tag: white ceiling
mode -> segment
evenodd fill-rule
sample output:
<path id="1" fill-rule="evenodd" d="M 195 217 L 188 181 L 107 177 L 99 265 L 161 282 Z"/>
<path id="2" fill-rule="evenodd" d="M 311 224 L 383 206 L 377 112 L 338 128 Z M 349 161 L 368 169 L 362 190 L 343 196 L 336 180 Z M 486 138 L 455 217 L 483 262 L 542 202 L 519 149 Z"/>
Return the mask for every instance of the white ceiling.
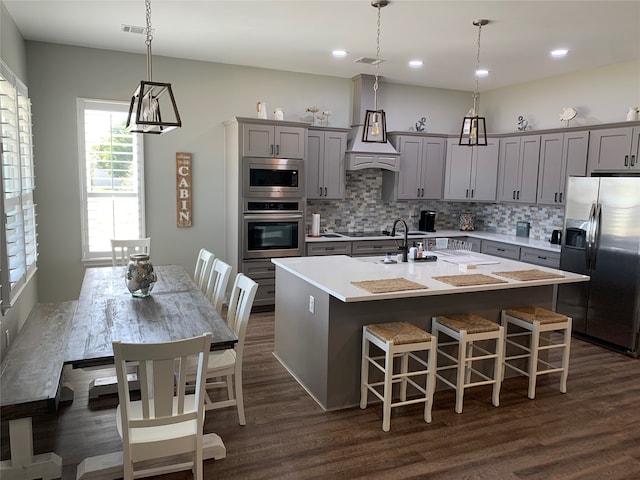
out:
<path id="1" fill-rule="evenodd" d="M 471 22 L 484 17 L 492 22 L 482 29 L 480 65 L 490 70 L 490 76 L 479 80 L 479 90 L 487 90 L 640 58 L 640 1 L 524 0 L 479 1 L 393 0 L 382 11 L 380 76 L 388 82 L 473 91 L 478 29 Z M 153 54 L 165 56 L 350 78 L 361 73 L 375 74 L 375 66 L 353 63 L 360 56 L 375 58 L 377 10 L 366 0 L 232 0 L 152 0 Z M 25 39 L 138 53 L 146 52 L 144 36 L 121 32 L 121 24 L 145 26 L 144 0 L 2 0 Z M 563 59 L 552 59 L 548 51 L 558 47 L 569 48 L 569 55 Z M 344 48 L 350 52 L 347 58 L 333 59 L 330 53 L 334 48 Z M 420 69 L 410 69 L 407 64 L 410 59 L 422 59 L 426 65 Z"/>

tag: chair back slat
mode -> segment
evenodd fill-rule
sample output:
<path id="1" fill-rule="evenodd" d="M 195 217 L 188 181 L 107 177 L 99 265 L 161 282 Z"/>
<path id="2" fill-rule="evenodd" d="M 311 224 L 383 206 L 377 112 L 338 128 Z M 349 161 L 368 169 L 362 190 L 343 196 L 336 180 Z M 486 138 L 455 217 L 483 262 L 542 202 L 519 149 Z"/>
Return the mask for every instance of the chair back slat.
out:
<path id="1" fill-rule="evenodd" d="M 151 239 L 149 237 L 141 239 L 111 239 L 112 259 L 112 266 L 123 266 L 128 264 L 130 254 L 145 254 L 150 255 L 150 243 Z"/>
<path id="2" fill-rule="evenodd" d="M 205 294 L 217 311 L 221 312 L 223 306 L 225 301 L 227 287 L 231 274 L 232 266 L 218 258 L 216 258 L 213 262 L 208 280 Z"/>
<path id="3" fill-rule="evenodd" d="M 206 294 L 207 283 L 215 257 L 213 253 L 202 247 L 199 252 L 196 263 L 194 274 L 194 281 L 201 291 Z"/>

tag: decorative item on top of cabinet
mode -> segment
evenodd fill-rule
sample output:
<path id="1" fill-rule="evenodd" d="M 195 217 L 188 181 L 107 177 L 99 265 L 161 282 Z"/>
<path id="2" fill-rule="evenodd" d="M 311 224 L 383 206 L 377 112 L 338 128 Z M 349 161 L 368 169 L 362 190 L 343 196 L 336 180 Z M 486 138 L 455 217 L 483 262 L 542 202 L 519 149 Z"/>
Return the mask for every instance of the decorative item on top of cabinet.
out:
<path id="1" fill-rule="evenodd" d="M 487 146 L 474 147 L 460 146 L 457 138 L 449 138 L 447 142 L 445 179 L 443 196 L 445 200 L 463 200 L 491 202 L 496 201 L 496 193 L 498 166 L 499 139 L 489 137 Z"/>
<path id="2" fill-rule="evenodd" d="M 274 157 L 285 158 L 304 158 L 305 150 L 305 136 L 307 124 L 298 122 L 290 122 L 270 120 L 259 121 L 254 119 L 253 123 L 242 123 L 242 133 L 243 143 L 242 155 L 248 157 L 263 157 L 270 158 Z"/>
<path id="3" fill-rule="evenodd" d="M 555 134 L 545 134 L 541 136 L 540 151 L 540 158 L 538 174 L 537 204 L 564 205 L 567 177 L 572 176 L 585 176 L 586 171 L 589 131 L 575 131 Z"/>
<path id="4" fill-rule="evenodd" d="M 345 179 L 344 159 L 349 129 L 345 129 L 310 127 L 307 133 L 306 177 L 307 199 L 344 199 Z"/>
<path id="5" fill-rule="evenodd" d="M 390 133 L 389 139 L 400 154 L 400 168 L 398 172 L 383 171 L 382 197 L 386 201 L 424 199 L 442 199 L 443 180 L 446 152 L 446 138 L 437 136 L 420 134 L 402 134 Z"/>
<path id="6" fill-rule="evenodd" d="M 571 107 L 563 107 L 563 111 L 560 114 L 560 120 L 563 121 L 567 121 L 566 125 L 568 128 L 569 124 L 569 121 L 576 117 L 578 112 L 575 108 Z"/>
<path id="7" fill-rule="evenodd" d="M 603 129 L 595 129 L 591 130 L 590 134 L 588 154 L 588 169 L 587 174 L 600 171 L 640 171 L 640 125 L 635 126 L 627 126 L 619 128 Z"/>
<path id="8" fill-rule="evenodd" d="M 525 135 L 513 137 L 500 138 L 498 193 L 498 200 L 504 202 L 512 202 L 534 204 L 536 199 L 540 143 L 540 135 Z"/>

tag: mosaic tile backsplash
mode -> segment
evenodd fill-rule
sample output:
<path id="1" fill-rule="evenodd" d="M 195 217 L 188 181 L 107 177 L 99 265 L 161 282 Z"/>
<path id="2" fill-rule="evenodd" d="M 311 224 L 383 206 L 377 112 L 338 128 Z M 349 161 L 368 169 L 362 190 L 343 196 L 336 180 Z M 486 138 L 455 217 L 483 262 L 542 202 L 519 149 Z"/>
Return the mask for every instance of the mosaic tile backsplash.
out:
<path id="1" fill-rule="evenodd" d="M 411 229 L 417 230 L 420 210 L 436 210 L 436 230 L 458 229 L 460 213 L 469 213 L 473 215 L 475 229 L 489 231 L 501 234 L 515 235 L 517 221 L 528 221 L 531 226 L 529 238 L 537 240 L 549 240 L 552 230 L 562 228 L 564 215 L 564 207 L 528 205 L 494 204 L 426 200 L 387 202 L 382 200 L 382 171 L 378 169 L 363 170 L 346 172 L 345 200 L 307 200 L 306 224 L 310 230 L 312 213 L 319 213 L 321 220 L 321 230 L 348 231 L 379 231 L 392 226 L 395 219 L 403 218 Z"/>

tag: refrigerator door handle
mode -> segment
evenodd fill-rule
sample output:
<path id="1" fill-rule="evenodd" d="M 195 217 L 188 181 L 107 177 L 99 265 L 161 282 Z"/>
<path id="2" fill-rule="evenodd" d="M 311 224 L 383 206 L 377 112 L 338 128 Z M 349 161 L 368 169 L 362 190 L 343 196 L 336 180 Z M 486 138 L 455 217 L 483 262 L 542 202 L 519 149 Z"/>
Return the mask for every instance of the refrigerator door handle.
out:
<path id="1" fill-rule="evenodd" d="M 596 266 L 596 262 L 597 256 L 599 235 L 600 231 L 601 215 L 601 205 L 602 204 L 598 203 L 594 214 L 593 223 L 594 226 L 592 240 L 591 265 L 591 269 L 595 270 Z"/>
<path id="2" fill-rule="evenodd" d="M 587 272 L 591 267 L 591 261 L 593 240 L 594 220 L 595 213 L 596 209 L 596 203 L 592 203 L 588 219 L 588 231 L 586 237 L 585 260 Z"/>

